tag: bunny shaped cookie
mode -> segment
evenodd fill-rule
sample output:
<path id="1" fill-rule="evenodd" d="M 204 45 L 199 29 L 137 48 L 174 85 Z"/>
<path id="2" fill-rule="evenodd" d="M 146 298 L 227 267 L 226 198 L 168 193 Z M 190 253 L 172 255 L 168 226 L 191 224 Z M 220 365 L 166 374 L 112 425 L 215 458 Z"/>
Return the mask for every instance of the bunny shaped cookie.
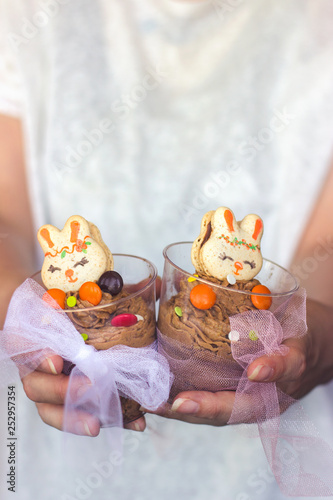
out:
<path id="1" fill-rule="evenodd" d="M 62 231 L 51 225 L 44 225 L 38 230 L 37 237 L 45 255 L 41 273 L 43 282 L 48 289 L 53 288 L 58 288 L 66 292 L 79 290 L 80 286 L 87 281 L 97 281 L 105 271 L 113 269 L 113 258 L 111 253 L 103 241 L 97 227 L 80 216 L 72 216 L 66 222 Z"/>
<path id="2" fill-rule="evenodd" d="M 252 214 L 246 216 L 241 222 L 237 222 L 232 211 L 226 207 L 220 207 L 215 211 L 211 211 L 205 214 L 202 220 L 200 236 L 193 242 L 191 257 L 196 270 L 206 275 L 222 280 L 226 278 L 230 275 L 234 276 L 236 280 L 250 280 L 259 272 L 262 266 L 262 257 L 260 249 L 260 242 L 263 232 L 263 224 L 262 220 L 259 216 Z"/>

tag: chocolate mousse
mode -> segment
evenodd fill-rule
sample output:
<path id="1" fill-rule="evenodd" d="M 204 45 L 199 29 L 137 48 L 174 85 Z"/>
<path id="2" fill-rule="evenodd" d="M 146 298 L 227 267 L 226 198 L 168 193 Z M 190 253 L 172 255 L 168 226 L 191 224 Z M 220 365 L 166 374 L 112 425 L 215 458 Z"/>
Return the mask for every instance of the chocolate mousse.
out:
<path id="1" fill-rule="evenodd" d="M 101 301 L 97 307 L 92 307 L 91 303 L 85 300 L 81 300 L 78 292 L 69 292 L 66 296 L 75 296 L 77 302 L 73 311 L 69 316 L 75 325 L 76 329 L 82 334 L 89 335 L 85 344 L 92 345 L 98 350 L 103 350 L 120 344 L 132 347 L 144 347 L 149 345 L 155 341 L 155 323 L 154 312 L 147 305 L 142 297 L 132 297 L 130 300 L 119 303 L 119 300 L 124 299 L 130 295 L 127 291 L 123 290 L 114 297 L 109 293 L 103 292 Z M 128 326 L 112 326 L 111 319 L 122 314 L 127 314 L 136 315 L 137 321 L 134 325 Z M 67 305 L 66 309 L 71 310 Z"/>
<path id="2" fill-rule="evenodd" d="M 255 309 L 248 293 L 236 293 L 232 290 L 249 292 L 260 282 L 256 279 L 241 281 L 237 281 L 234 285 L 230 285 L 226 279 L 221 281 L 210 277 L 208 281 L 226 288 L 213 287 L 216 294 L 216 302 L 211 308 L 204 310 L 196 308 L 190 301 L 190 292 L 199 282 L 198 280 L 190 282 L 186 279 L 181 280 L 178 293 L 161 305 L 159 313 L 158 328 L 163 334 L 195 349 L 205 349 L 219 357 L 232 360 L 230 341 L 228 337 L 230 330 L 229 316 Z M 204 275 L 197 274 L 201 278 L 206 279 Z"/>

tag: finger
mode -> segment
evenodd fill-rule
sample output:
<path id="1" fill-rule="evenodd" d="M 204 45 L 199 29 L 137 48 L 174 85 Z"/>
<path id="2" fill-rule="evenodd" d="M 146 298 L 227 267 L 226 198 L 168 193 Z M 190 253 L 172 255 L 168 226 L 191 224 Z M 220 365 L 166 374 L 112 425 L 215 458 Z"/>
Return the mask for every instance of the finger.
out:
<path id="1" fill-rule="evenodd" d="M 55 376 L 53 374 L 38 372 L 32 372 L 22 379 L 22 381 L 24 390 L 28 398 L 37 403 L 64 404 L 66 394 L 68 387 L 69 377 L 62 374 Z"/>
<path id="2" fill-rule="evenodd" d="M 64 365 L 64 361 L 60 356 L 51 354 L 43 359 L 42 358 L 42 354 L 34 353 L 26 353 L 21 355 L 17 355 L 12 358 L 18 368 L 21 378 L 25 377 L 27 372 L 37 370 L 46 373 L 51 373 L 55 375 L 60 373 L 63 369 Z"/>
<path id="3" fill-rule="evenodd" d="M 40 372 L 33 372 L 22 379 L 23 387 L 28 398 L 37 403 L 64 404 L 69 382 L 69 377 L 63 374 L 56 375 Z M 91 383 L 88 378 L 83 376 L 81 377 L 76 377 L 72 380 L 71 387 L 71 396 L 74 400 L 85 392 L 91 385 Z"/>
<path id="4" fill-rule="evenodd" d="M 146 426 L 146 422 L 144 417 L 140 417 L 140 418 L 134 421 L 124 425 L 124 428 L 130 430 L 136 431 L 138 432 L 142 432 L 145 430 Z"/>
<path id="5" fill-rule="evenodd" d="M 219 426 L 226 425 L 230 418 L 235 398 L 235 393 L 231 391 L 226 391 L 213 393 L 202 391 L 181 392 L 175 399 L 172 405 L 166 405 L 155 412 L 146 411 L 150 413 L 154 413 L 164 417 L 176 419 L 192 423 Z"/>
<path id="6" fill-rule="evenodd" d="M 72 412 L 67 415 L 66 422 L 66 431 L 74 434 L 94 437 L 98 435 L 100 430 L 100 425 L 98 419 L 86 413 L 77 411 L 79 412 Z M 37 403 L 36 405 L 41 419 L 47 424 L 59 430 L 63 430 L 64 426 L 64 407 L 61 405 L 56 405 L 45 403 Z"/>
<path id="7" fill-rule="evenodd" d="M 296 380 L 303 374 L 306 366 L 306 343 L 304 339 L 289 339 L 283 343 L 289 348 L 288 352 L 284 355 L 279 354 L 270 356 L 264 356 L 257 359 L 249 366 L 247 373 L 249 380 L 259 382 L 288 382 Z"/>

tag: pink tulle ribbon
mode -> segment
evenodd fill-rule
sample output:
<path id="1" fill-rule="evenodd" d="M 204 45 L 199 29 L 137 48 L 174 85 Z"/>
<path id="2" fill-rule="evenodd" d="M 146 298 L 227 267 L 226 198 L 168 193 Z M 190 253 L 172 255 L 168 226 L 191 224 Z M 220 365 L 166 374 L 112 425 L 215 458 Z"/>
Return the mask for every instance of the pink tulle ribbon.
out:
<path id="1" fill-rule="evenodd" d="M 122 427 L 122 414 L 119 395 L 135 400 L 147 409 L 155 410 L 168 399 L 172 378 L 167 361 L 157 352 L 155 344 L 144 348 L 135 348 L 119 345 L 103 351 L 97 351 L 94 347 L 87 345 L 66 314 L 60 309 L 54 309 L 42 299 L 45 290 L 32 279 L 27 279 L 14 293 L 7 314 L 4 329 L 0 334 L 0 384 L 5 386 L 16 381 L 36 369 L 45 358 L 52 354 L 56 354 L 76 365 L 70 375 L 65 405 L 64 431 L 69 429 L 72 416 L 76 411 L 85 411 L 95 416 L 103 427 Z"/>
<path id="2" fill-rule="evenodd" d="M 258 383 L 250 381 L 247 377 L 247 368 L 255 359 L 264 355 L 279 354 L 285 355 L 289 349 L 281 342 L 292 337 L 300 337 L 306 334 L 306 295 L 302 288 L 274 311 L 251 311 L 230 317 L 231 330 L 236 341 L 232 342 L 232 355 L 244 369 L 238 384 L 232 414 L 228 423 L 257 422 L 260 436 L 269 464 L 282 492 L 289 496 L 329 496 L 333 494 L 332 472 L 333 468 L 333 452 L 326 442 L 321 438 L 300 403 L 280 391 L 274 383 Z M 246 430 L 253 435 L 253 426 Z"/>

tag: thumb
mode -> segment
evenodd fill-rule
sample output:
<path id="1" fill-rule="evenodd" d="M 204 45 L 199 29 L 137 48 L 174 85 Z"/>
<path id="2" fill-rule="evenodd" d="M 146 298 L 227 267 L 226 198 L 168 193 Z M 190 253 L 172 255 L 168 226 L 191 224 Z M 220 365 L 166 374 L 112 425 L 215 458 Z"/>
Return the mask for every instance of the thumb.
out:
<path id="1" fill-rule="evenodd" d="M 305 349 L 305 345 L 302 339 L 289 339 L 283 343 L 288 347 L 288 351 L 285 355 L 279 354 L 268 356 L 262 356 L 251 363 L 247 371 L 248 380 L 259 382 L 287 382 L 296 380 L 301 376 L 305 369 L 306 360 Z"/>
<path id="2" fill-rule="evenodd" d="M 225 425 L 230 418 L 234 401 L 235 395 L 232 391 L 219 392 L 215 393 L 202 391 L 192 391 L 190 392 L 183 392 L 178 395 L 171 406 L 170 413 L 186 416 L 194 416 L 199 419 L 203 419 L 209 421 L 214 425 Z"/>

